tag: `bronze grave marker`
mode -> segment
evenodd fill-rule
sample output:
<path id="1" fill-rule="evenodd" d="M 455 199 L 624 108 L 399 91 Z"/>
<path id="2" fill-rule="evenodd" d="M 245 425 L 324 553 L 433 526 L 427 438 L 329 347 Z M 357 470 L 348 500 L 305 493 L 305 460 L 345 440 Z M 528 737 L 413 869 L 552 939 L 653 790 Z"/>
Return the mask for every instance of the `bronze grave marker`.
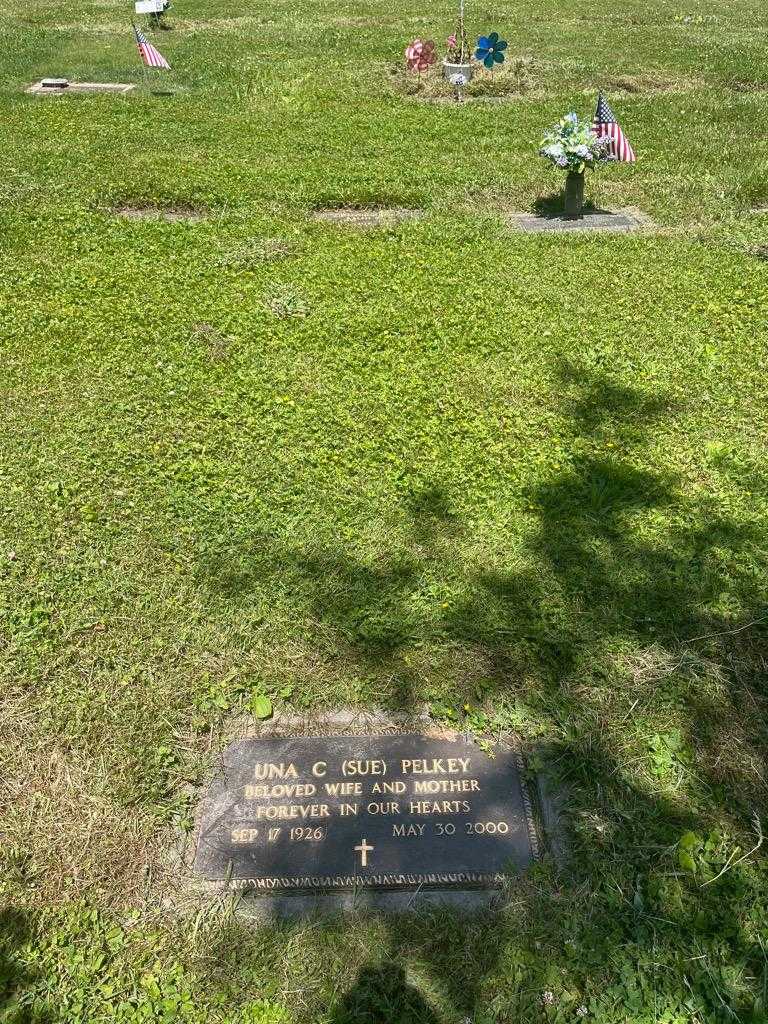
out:
<path id="1" fill-rule="evenodd" d="M 198 821 L 196 871 L 207 879 L 224 881 L 233 889 L 260 893 L 344 891 L 365 888 L 388 890 L 428 888 L 446 889 L 491 888 L 528 866 L 537 857 L 538 843 L 532 810 L 517 753 L 499 745 L 489 754 L 463 739 L 447 740 L 418 735 L 293 737 L 247 739 L 230 744 L 203 801 Z"/>

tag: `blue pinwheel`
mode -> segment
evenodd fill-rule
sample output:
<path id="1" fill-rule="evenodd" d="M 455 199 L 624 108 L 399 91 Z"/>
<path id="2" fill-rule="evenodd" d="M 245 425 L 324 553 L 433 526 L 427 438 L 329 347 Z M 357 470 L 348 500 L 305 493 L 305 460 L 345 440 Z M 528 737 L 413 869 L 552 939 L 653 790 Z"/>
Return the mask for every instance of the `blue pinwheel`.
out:
<path id="1" fill-rule="evenodd" d="M 482 62 L 486 68 L 492 70 L 496 64 L 502 64 L 506 58 L 504 53 L 508 45 L 506 41 L 500 39 L 498 33 L 494 32 L 486 37 L 479 37 L 475 54 L 475 59 Z"/>

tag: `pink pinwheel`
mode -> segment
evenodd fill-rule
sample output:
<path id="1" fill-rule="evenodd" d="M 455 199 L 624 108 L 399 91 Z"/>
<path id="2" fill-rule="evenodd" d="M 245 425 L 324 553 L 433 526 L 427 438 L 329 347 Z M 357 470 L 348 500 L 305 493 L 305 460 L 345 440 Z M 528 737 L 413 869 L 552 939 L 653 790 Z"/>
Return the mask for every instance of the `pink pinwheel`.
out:
<path id="1" fill-rule="evenodd" d="M 420 74 L 436 62 L 435 44 L 431 41 L 424 41 L 417 39 L 406 48 L 405 55 L 407 68 Z"/>

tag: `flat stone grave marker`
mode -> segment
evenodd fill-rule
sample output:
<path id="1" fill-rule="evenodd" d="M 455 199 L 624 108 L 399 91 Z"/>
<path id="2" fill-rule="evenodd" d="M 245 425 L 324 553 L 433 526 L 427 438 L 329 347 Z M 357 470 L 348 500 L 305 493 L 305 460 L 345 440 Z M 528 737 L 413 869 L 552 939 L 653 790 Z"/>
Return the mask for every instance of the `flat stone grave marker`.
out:
<path id="1" fill-rule="evenodd" d="M 61 78 L 46 78 L 32 84 L 26 89 L 27 93 L 35 95 L 62 95 L 66 93 L 81 93 L 85 92 L 100 93 L 114 93 L 125 94 L 131 92 L 136 88 L 135 84 L 127 83 L 110 83 L 74 82 Z"/>
<path id="2" fill-rule="evenodd" d="M 175 204 L 157 204 L 136 202 L 136 203 L 127 202 L 115 207 L 109 208 L 109 212 L 116 216 L 128 220 L 144 221 L 187 222 L 196 222 L 205 219 L 207 211 L 188 204 L 179 203 Z"/>
<path id="3" fill-rule="evenodd" d="M 627 209 L 614 211 L 595 209 L 585 209 L 582 220 L 568 220 L 559 214 L 532 214 L 522 213 L 510 214 L 507 219 L 510 226 L 517 230 L 528 233 L 549 232 L 617 232 L 624 233 L 637 231 L 649 225 L 648 219 L 636 211 Z"/>
<path id="4" fill-rule="evenodd" d="M 223 882 L 231 889 L 252 893 L 349 891 L 363 888 L 387 890 L 495 888 L 531 864 L 538 855 L 537 831 L 518 753 L 499 745 L 489 753 L 462 739 L 435 739 L 421 735 L 272 738 L 242 739 L 229 746 L 202 802 L 198 822 L 195 870 L 207 879 Z"/>
<path id="5" fill-rule="evenodd" d="M 393 227 L 398 224 L 421 219 L 424 215 L 424 211 L 420 209 L 400 207 L 365 207 L 342 206 L 317 209 L 311 213 L 314 220 L 350 228 L 363 230 L 381 227 Z"/>

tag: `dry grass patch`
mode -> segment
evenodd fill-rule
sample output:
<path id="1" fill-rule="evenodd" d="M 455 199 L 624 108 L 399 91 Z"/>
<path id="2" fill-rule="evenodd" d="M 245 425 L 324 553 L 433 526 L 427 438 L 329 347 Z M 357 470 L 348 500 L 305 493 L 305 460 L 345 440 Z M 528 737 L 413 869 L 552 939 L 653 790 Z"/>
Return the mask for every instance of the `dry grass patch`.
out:
<path id="1" fill-rule="evenodd" d="M 539 95 L 539 75 L 542 65 L 533 58 L 525 56 L 512 57 L 491 74 L 483 70 L 477 70 L 474 78 L 462 92 L 462 101 L 498 101 Z M 442 65 L 438 62 L 427 73 L 420 75 L 410 72 L 400 63 L 391 66 L 390 71 L 392 88 L 395 92 L 416 102 L 437 103 L 456 103 L 455 89 L 443 76 Z"/>
<path id="2" fill-rule="evenodd" d="M 208 212 L 204 209 L 195 205 L 181 202 L 164 204 L 151 202 L 135 202 L 128 201 L 110 208 L 109 212 L 115 216 L 129 220 L 144 220 L 155 221 L 160 220 L 171 223 L 176 222 L 195 222 L 203 220 L 208 216 Z"/>
<path id="3" fill-rule="evenodd" d="M 320 208 L 313 211 L 312 215 L 315 220 L 336 225 L 358 229 L 367 229 L 379 227 L 390 227 L 399 223 L 417 220 L 424 216 L 424 211 L 419 209 L 401 207 L 367 206 L 339 206 L 335 207 Z"/>
<path id="4" fill-rule="evenodd" d="M 235 340 L 231 335 L 227 335 L 209 323 L 198 323 L 192 330 L 192 340 L 203 347 L 213 362 L 224 362 L 230 354 Z"/>
<path id="5" fill-rule="evenodd" d="M 198 19 L 178 18 L 173 15 L 173 10 L 169 19 L 168 29 L 181 32 L 210 34 L 244 33 L 255 28 L 262 29 L 271 28 L 278 24 L 277 20 L 266 17 L 250 16 L 238 16 L 227 18 Z"/>
<path id="6" fill-rule="evenodd" d="M 762 81 L 738 79 L 734 79 L 728 83 L 728 87 L 734 91 L 740 93 L 764 93 L 768 91 L 768 82 Z"/>
<path id="7" fill-rule="evenodd" d="M 258 238 L 248 240 L 237 247 L 225 252 L 217 261 L 219 266 L 240 270 L 252 269 L 262 264 L 285 260 L 297 253 L 299 246 L 296 241 L 284 238 Z"/>
<path id="8" fill-rule="evenodd" d="M 102 36 L 103 35 L 112 35 L 119 36 L 124 34 L 126 29 L 125 23 L 120 21 L 108 22 L 98 22 L 93 20 L 83 19 L 84 20 L 53 24 L 50 30 L 67 34 L 72 33 Z"/>
<path id="9" fill-rule="evenodd" d="M 648 95 L 670 93 L 684 93 L 704 86 L 703 79 L 669 75 L 663 72 L 652 71 L 633 75 L 625 75 L 609 76 L 592 85 L 591 90 L 599 88 L 612 93 L 622 93 L 632 95 Z"/>
<path id="10" fill-rule="evenodd" d="M 57 744 L 24 751 L 4 780 L 10 803 L 3 816 L 1 859 L 3 876 L 26 886 L 34 901 L 47 904 L 88 896 L 104 903 L 141 900 L 147 876 L 154 819 L 138 809 L 118 805 L 106 791 L 110 775 L 106 763 L 85 760 Z"/>

